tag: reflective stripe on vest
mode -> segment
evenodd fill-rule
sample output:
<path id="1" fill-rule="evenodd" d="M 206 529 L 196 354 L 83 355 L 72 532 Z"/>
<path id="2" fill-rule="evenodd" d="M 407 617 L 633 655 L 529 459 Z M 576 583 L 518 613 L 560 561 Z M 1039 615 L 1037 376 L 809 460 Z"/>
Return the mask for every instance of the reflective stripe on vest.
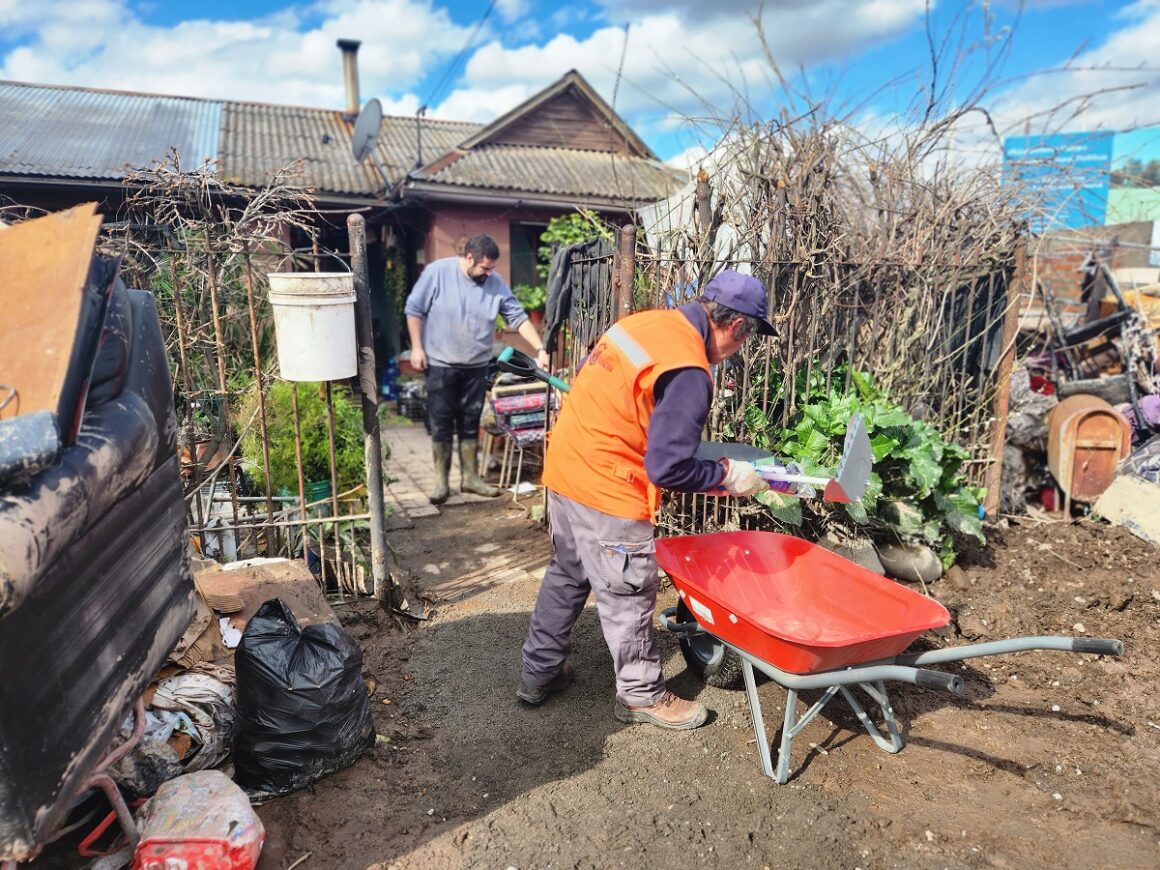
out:
<path id="1" fill-rule="evenodd" d="M 606 338 L 618 348 L 634 366 L 638 370 L 642 369 L 647 365 L 652 362 L 652 358 L 642 346 L 618 324 L 614 324 L 606 333 Z"/>

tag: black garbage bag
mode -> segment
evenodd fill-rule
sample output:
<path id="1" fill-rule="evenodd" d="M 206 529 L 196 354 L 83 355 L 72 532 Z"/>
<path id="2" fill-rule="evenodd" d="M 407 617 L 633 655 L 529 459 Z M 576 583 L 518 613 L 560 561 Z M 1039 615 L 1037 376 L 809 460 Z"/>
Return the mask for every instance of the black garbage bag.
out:
<path id="1" fill-rule="evenodd" d="M 235 655 L 237 683 L 237 728 L 234 747 L 235 778 L 254 798 L 286 794 L 353 763 L 375 740 L 368 695 L 362 676 L 362 650 L 356 641 L 340 627 L 326 622 L 301 627 L 285 603 L 276 598 L 265 602 L 248 622 Z"/>

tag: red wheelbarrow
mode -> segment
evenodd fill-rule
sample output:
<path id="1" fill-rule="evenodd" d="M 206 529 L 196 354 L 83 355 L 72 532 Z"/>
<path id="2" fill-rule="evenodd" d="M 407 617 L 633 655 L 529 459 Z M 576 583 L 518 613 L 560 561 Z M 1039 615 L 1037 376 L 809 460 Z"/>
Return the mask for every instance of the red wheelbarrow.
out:
<path id="1" fill-rule="evenodd" d="M 876 744 L 894 754 L 903 747 L 885 685 L 889 680 L 962 694 L 965 688 L 961 677 L 923 667 L 977 657 L 1038 649 L 1120 656 L 1124 651 L 1121 640 L 1063 637 L 1024 637 L 917 653 L 903 652 L 921 633 L 948 624 L 950 613 L 938 602 L 800 538 L 769 532 L 737 531 L 658 539 L 656 559 L 678 589 L 680 604 L 663 612 L 662 626 L 679 637 L 688 663 L 714 685 L 730 687 L 743 678 L 764 773 L 782 785 L 788 778 L 793 738 L 840 693 Z M 755 668 L 787 690 L 784 720 L 775 771 L 756 689 Z M 878 705 L 889 739 L 883 735 L 850 688 L 858 686 Z M 799 691 L 822 690 L 822 695 L 798 720 L 796 710 Z"/>

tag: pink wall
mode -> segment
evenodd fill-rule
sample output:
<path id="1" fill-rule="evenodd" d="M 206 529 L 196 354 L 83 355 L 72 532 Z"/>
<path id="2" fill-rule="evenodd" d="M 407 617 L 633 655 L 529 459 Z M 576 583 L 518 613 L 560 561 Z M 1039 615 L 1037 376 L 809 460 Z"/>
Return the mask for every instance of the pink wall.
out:
<path id="1" fill-rule="evenodd" d="M 510 263 L 508 259 L 510 246 L 510 225 L 511 221 L 548 222 L 550 218 L 564 212 L 537 211 L 521 209 L 453 206 L 440 204 L 435 209 L 430 230 L 426 238 L 424 249 L 427 264 L 443 257 L 458 255 L 462 246 L 470 236 L 481 233 L 491 236 L 500 248 L 500 256 L 496 268 L 506 281 L 510 281 Z"/>

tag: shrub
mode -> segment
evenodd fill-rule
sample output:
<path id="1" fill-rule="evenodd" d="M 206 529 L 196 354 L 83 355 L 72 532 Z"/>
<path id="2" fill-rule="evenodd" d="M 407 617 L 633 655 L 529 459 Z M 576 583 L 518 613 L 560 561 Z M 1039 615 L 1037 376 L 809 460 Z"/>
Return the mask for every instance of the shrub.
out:
<path id="1" fill-rule="evenodd" d="M 755 404 L 745 408 L 745 426 L 755 444 L 801 466 L 806 474 L 824 476 L 832 472 L 841 454 L 846 428 L 854 413 L 863 414 L 873 451 L 875 467 L 861 502 L 842 505 L 849 520 L 878 540 L 922 542 L 937 550 L 945 566 L 953 563 L 958 536 L 969 536 L 985 543 L 978 509 L 985 490 L 966 485 L 961 468 L 970 455 L 962 446 L 946 441 L 931 424 L 916 419 L 882 394 L 869 375 L 851 371 L 851 391 L 844 390 L 845 371 L 835 373 L 827 390 L 824 377 L 816 369 L 812 384 L 798 384 L 803 401 L 784 429 L 772 428 L 764 411 Z M 794 525 L 802 524 L 802 502 L 797 499 L 771 494 L 761 500 L 776 519 Z"/>
<path id="2" fill-rule="evenodd" d="M 542 285 L 534 285 L 518 284 L 512 288 L 514 295 L 522 307 L 528 312 L 545 310 L 546 302 L 546 287 Z"/>
<path id="3" fill-rule="evenodd" d="M 271 481 L 275 491 L 286 490 L 297 494 L 298 486 L 292 399 L 293 383 L 279 380 L 269 386 L 265 402 Z M 298 392 L 303 475 L 306 482 L 330 479 L 327 405 L 320 384 L 300 383 Z M 345 388 L 332 389 L 335 418 L 336 476 L 340 492 L 365 481 L 364 442 L 361 405 L 346 394 Z M 260 477 L 263 459 L 260 428 L 256 419 L 243 438 L 241 446 L 244 462 Z M 238 413 L 239 424 L 243 425 L 251 419 L 257 406 L 257 392 L 252 387 L 244 398 Z"/>

